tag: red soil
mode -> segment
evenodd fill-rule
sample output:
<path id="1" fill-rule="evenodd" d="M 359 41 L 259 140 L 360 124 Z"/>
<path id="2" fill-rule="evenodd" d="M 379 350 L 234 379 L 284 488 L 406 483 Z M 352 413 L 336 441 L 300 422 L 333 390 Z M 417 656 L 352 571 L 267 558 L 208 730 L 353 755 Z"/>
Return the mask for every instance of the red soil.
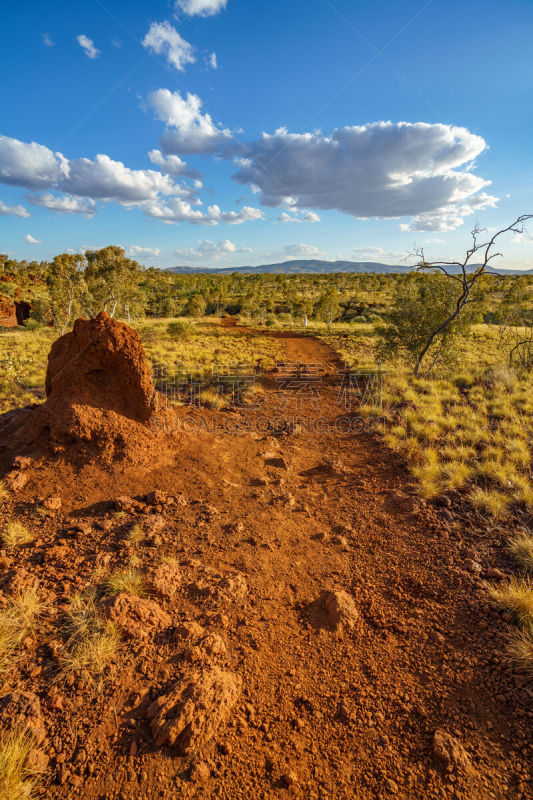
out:
<path id="1" fill-rule="evenodd" d="M 152 452 L 152 462 L 119 461 L 113 468 L 60 456 L 39 456 L 27 470 L 28 483 L 3 507 L 4 518 L 20 517 L 37 536 L 33 544 L 2 556 L 5 595 L 15 574 L 37 577 L 50 611 L 25 646 L 20 672 L 6 676 L 4 694 L 17 686 L 40 700 L 46 739 L 42 747 L 49 762 L 41 796 L 50 800 L 112 798 L 186 798 L 340 800 L 397 797 L 406 800 L 508 800 L 531 798 L 531 708 L 527 678 L 513 669 L 502 654 L 509 625 L 488 605 L 483 580 L 489 567 L 508 568 L 503 541 L 454 518 L 453 509 L 437 510 L 414 497 L 404 465 L 367 430 L 342 433 L 351 417 L 340 404 L 340 366 L 329 347 L 312 339 L 284 336 L 287 360 L 318 367 L 318 393 L 299 399 L 272 376 L 257 407 L 223 412 L 181 409 Z M 119 667 L 99 692 L 80 674 L 68 682 L 53 683 L 62 647 L 61 612 L 74 592 L 88 584 L 94 569 L 122 570 L 134 554 L 142 571 L 151 576 L 162 555 L 173 556 L 172 568 L 157 577 L 159 614 L 139 603 L 134 620 L 146 620 L 141 638 L 124 637 Z M 35 515 L 36 498 L 57 494 L 63 498 L 62 510 L 44 518 Z M 1 459 L 5 468 L 17 451 L 18 441 L 4 438 Z M 133 545 L 126 536 L 133 523 L 141 526 L 144 539 Z M 281 425 L 291 416 L 305 417 L 304 424 Z M 126 494 L 120 501 L 121 517 L 115 516 L 113 499 Z M 122 613 L 135 600 L 121 599 Z M 481 573 L 468 566 L 479 561 Z"/>

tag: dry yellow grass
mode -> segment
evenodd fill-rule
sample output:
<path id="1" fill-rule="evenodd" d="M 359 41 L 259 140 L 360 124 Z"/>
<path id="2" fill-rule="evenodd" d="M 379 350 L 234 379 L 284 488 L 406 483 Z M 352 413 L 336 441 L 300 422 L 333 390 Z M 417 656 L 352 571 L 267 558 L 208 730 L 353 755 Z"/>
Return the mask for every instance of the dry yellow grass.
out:
<path id="1" fill-rule="evenodd" d="M 17 651 L 24 639 L 31 631 L 37 619 L 41 614 L 44 607 L 40 599 L 36 588 L 31 587 L 14 595 L 0 611 L 0 670 L 4 671 L 13 666 L 17 659 Z"/>
<path id="2" fill-rule="evenodd" d="M 489 594 L 493 601 L 501 608 L 511 612 L 523 628 L 530 628 L 533 632 L 533 581 L 528 577 L 513 577 L 507 583 L 502 585 L 489 587 Z"/>
<path id="3" fill-rule="evenodd" d="M 27 732 L 19 733 L 14 732 L 0 736 L 0 800 L 30 800 L 33 796 L 34 779 L 39 772 L 29 766 L 29 758 L 35 746 L 33 739 Z"/>
<path id="4" fill-rule="evenodd" d="M 520 631 L 516 631 L 510 638 L 508 650 L 511 659 L 525 672 L 533 675 L 533 630 L 528 629 Z"/>
<path id="5" fill-rule="evenodd" d="M 119 635 L 114 625 L 103 618 L 98 608 L 96 600 L 96 592 L 92 590 L 73 597 L 67 613 L 64 631 L 67 638 L 66 649 L 60 659 L 61 672 L 63 676 L 74 673 L 82 672 L 92 679 L 101 678 L 116 658 L 120 641 Z"/>
<path id="6" fill-rule="evenodd" d="M 34 537 L 32 533 L 23 525 L 21 523 L 14 521 L 6 524 L 1 534 L 3 544 L 8 550 L 12 550 L 20 546 L 31 543 Z"/>
<path id="7" fill-rule="evenodd" d="M 509 543 L 509 549 L 519 564 L 527 570 L 533 573 L 533 537 L 528 531 L 521 531 L 512 538 Z"/>
<path id="8" fill-rule="evenodd" d="M 104 588 L 107 594 L 116 595 L 123 592 L 131 595 L 142 596 L 147 593 L 144 577 L 134 566 L 130 566 L 125 569 L 114 573 L 108 577 L 104 584 Z"/>

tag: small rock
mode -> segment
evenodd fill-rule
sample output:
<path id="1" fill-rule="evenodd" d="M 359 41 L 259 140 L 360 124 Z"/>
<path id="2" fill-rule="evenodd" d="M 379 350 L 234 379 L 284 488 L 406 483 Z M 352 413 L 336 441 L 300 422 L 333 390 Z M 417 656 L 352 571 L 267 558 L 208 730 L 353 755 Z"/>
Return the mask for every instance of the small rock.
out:
<path id="1" fill-rule="evenodd" d="M 5 481 L 8 487 L 11 491 L 16 492 L 22 489 L 27 484 L 28 480 L 28 475 L 23 472 L 14 470 L 7 473 L 5 477 Z"/>
<path id="2" fill-rule="evenodd" d="M 395 781 L 389 778 L 388 777 L 385 781 L 385 786 L 388 792 L 392 794 L 397 794 L 398 790 L 398 786 Z"/>
<path id="3" fill-rule="evenodd" d="M 135 502 L 131 497 L 127 496 L 119 496 L 114 500 L 115 509 L 120 512 L 127 512 L 133 510 Z"/>
<path id="4" fill-rule="evenodd" d="M 434 642 L 440 646 L 444 645 L 445 641 L 445 639 L 443 635 L 439 632 L 435 630 L 431 630 L 429 634 L 429 638 Z"/>
<path id="5" fill-rule="evenodd" d="M 43 505 L 47 510 L 52 511 L 56 511 L 60 509 L 62 505 L 62 498 L 58 495 L 51 495 L 44 500 Z"/>
<path id="6" fill-rule="evenodd" d="M 459 741 L 448 733 L 441 729 L 437 729 L 434 734 L 433 741 L 433 756 L 438 766 L 446 771 L 450 768 L 460 770 L 466 773 L 472 770 L 470 759 L 466 751 Z"/>
<path id="7" fill-rule="evenodd" d="M 321 596 L 322 601 L 327 613 L 329 622 L 335 630 L 343 628 L 348 629 L 353 629 L 359 618 L 359 614 L 352 596 L 343 590 L 336 590 L 323 592 Z"/>
<path id="8" fill-rule="evenodd" d="M 12 463 L 13 469 L 24 470 L 30 468 L 33 463 L 31 458 L 27 456 L 21 456 L 19 455 L 14 458 Z"/>
<path id="9" fill-rule="evenodd" d="M 146 639 L 155 631 L 169 627 L 172 622 L 171 617 L 156 603 L 152 600 L 124 593 L 120 593 L 106 602 L 105 607 L 108 618 L 115 623 L 128 635 L 132 638 Z"/>
<path id="10" fill-rule="evenodd" d="M 486 574 L 488 578 L 494 579 L 497 580 L 502 580 L 506 577 L 504 572 L 497 568 L 492 567 L 488 569 Z"/>
<path id="11" fill-rule="evenodd" d="M 197 783 L 205 783 L 209 779 L 211 774 L 208 765 L 204 762 L 196 762 L 192 767 L 190 773 L 190 778 L 192 782 Z"/>
<path id="12" fill-rule="evenodd" d="M 180 588 L 181 582 L 181 572 L 177 563 L 168 561 L 161 564 L 148 571 L 147 576 L 147 580 L 149 587 L 153 593 L 163 599 L 170 600 L 174 598 Z"/>
<path id="13" fill-rule="evenodd" d="M 464 563 L 467 570 L 473 574 L 480 575 L 482 571 L 482 566 L 478 562 L 471 559 L 466 559 Z"/>
<path id="14" fill-rule="evenodd" d="M 161 505 L 165 505 L 169 501 L 169 497 L 167 493 L 157 489 L 146 495 L 145 499 L 147 504 L 152 506 Z"/>
<path id="15" fill-rule="evenodd" d="M 297 774 L 293 771 L 288 771 L 281 776 L 281 780 L 284 785 L 288 787 L 294 787 L 298 782 Z"/>
<path id="16" fill-rule="evenodd" d="M 187 622 L 184 622 L 175 628 L 174 633 L 174 637 L 177 641 L 181 641 L 200 637 L 204 632 L 204 628 L 198 623 L 194 621 Z"/>

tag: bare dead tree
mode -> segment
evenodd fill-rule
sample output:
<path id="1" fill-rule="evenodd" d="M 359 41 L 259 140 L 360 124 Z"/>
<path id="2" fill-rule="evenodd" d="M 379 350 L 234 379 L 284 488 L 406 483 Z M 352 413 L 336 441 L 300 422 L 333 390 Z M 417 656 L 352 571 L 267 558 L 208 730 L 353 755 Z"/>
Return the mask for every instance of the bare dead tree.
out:
<path id="1" fill-rule="evenodd" d="M 496 232 L 488 241 L 480 242 L 479 237 L 485 231 L 477 225 L 471 233 L 473 241 L 463 261 L 443 261 L 429 262 L 425 260 L 423 249 L 418 249 L 415 254 L 420 260 L 414 265 L 417 270 L 438 270 L 451 280 L 456 282 L 461 286 L 454 311 L 430 333 L 418 357 L 415 365 L 414 374 L 418 376 L 423 359 L 437 337 L 453 324 L 465 307 L 477 300 L 472 295 L 474 289 L 480 278 L 484 275 L 502 276 L 497 272 L 489 271 L 489 266 L 494 259 L 503 255 L 499 252 L 493 252 L 497 239 L 503 235 L 510 232 L 520 234 L 524 233 L 524 225 L 528 220 L 533 218 L 533 213 L 519 216 L 511 225 Z M 474 256 L 482 257 L 482 262 L 474 263 Z M 457 272 L 452 272 L 451 268 L 457 268 Z"/>

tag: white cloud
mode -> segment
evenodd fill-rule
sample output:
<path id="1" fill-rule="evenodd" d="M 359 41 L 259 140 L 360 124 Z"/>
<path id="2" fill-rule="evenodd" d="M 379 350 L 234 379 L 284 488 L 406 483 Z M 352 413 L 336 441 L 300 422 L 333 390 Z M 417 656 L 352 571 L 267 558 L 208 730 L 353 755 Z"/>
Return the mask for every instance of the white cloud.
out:
<path id="1" fill-rule="evenodd" d="M 55 47 L 55 43 L 52 39 L 50 35 L 47 33 L 43 33 L 42 36 L 42 41 L 43 45 L 49 48 L 53 48 Z"/>
<path id="2" fill-rule="evenodd" d="M 9 206 L 0 200 L 0 216 L 15 216 L 23 218 L 28 218 L 31 216 L 29 211 L 21 205 Z"/>
<path id="3" fill-rule="evenodd" d="M 166 154 L 176 154 L 211 153 L 220 149 L 222 145 L 231 141 L 232 136 L 230 131 L 216 126 L 210 115 L 201 113 L 202 103 L 201 98 L 188 92 L 185 98 L 178 91 L 172 92 L 167 89 L 158 89 L 150 94 L 148 99 L 158 118 L 167 124 L 160 141 L 160 147 Z"/>
<path id="4" fill-rule="evenodd" d="M 259 209 L 245 207 L 238 211 L 223 212 L 218 205 L 210 205 L 206 212 L 192 207 L 202 205 L 195 192 L 191 187 L 177 183 L 169 176 L 155 170 L 133 170 L 103 154 L 98 154 L 94 159 L 80 158 L 69 160 L 59 153 L 54 153 L 45 146 L 35 143 L 25 143 L 15 139 L 0 136 L 0 182 L 32 189 L 53 190 L 82 199 L 77 209 L 73 198 L 55 197 L 51 194 L 34 196 L 34 204 L 43 205 L 65 213 L 89 213 L 94 206 L 91 201 L 97 199 L 116 202 L 126 207 L 138 207 L 149 216 L 170 223 L 184 221 L 207 225 L 216 225 L 220 223 L 235 224 L 261 219 L 265 216 Z M 170 161 L 171 166 L 177 167 L 176 162 Z"/>
<path id="5" fill-rule="evenodd" d="M 77 35 L 76 39 L 78 43 L 85 53 L 90 59 L 96 59 L 100 55 L 100 51 L 95 47 L 93 40 L 92 40 L 84 34 L 82 34 L 78 36 Z"/>
<path id="6" fill-rule="evenodd" d="M 290 196 L 299 208 L 334 209 L 359 218 L 382 218 L 415 217 L 417 229 L 444 230 L 457 227 L 463 217 L 474 210 L 494 204 L 497 199 L 479 192 L 490 183 L 472 172 L 474 159 L 487 148 L 483 139 L 464 128 L 440 124 L 376 122 L 365 125 L 336 129 L 330 137 L 320 133 L 292 134 L 283 128 L 241 148 L 239 168 L 234 177 L 240 184 L 251 184 L 261 187 L 263 204 L 274 207 L 285 204 Z"/>
<path id="7" fill-rule="evenodd" d="M 315 223 L 320 222 L 320 216 L 314 212 L 308 211 L 303 211 L 299 217 L 298 212 L 288 213 L 284 211 L 280 215 L 277 220 L 283 223 L 295 223 L 306 222 Z"/>
<path id="8" fill-rule="evenodd" d="M 173 197 L 166 200 L 154 200 L 140 205 L 147 215 L 168 224 L 186 221 L 196 224 L 212 226 L 221 223 L 237 225 L 245 222 L 259 220 L 264 218 L 263 212 L 258 209 L 244 207 L 238 212 L 222 212 L 218 205 L 209 206 L 206 212 L 193 208 L 189 202 L 179 198 Z"/>
<path id="9" fill-rule="evenodd" d="M 181 11 L 187 15 L 191 16 L 195 15 L 204 16 L 204 17 L 213 15 L 225 9 L 227 5 L 227 0 L 176 0 L 175 5 L 176 12 Z"/>
<path id="10" fill-rule="evenodd" d="M 178 156 L 174 155 L 170 155 L 166 157 L 157 148 L 148 152 L 148 157 L 153 164 L 160 167 L 162 171 L 175 177 L 183 176 L 190 177 L 195 177 L 201 174 L 197 171 L 192 169 Z M 202 188 L 202 181 L 195 180 L 195 188 Z"/>
<path id="11" fill-rule="evenodd" d="M 193 248 L 186 248 L 175 250 L 173 253 L 181 258 L 194 259 L 201 259 L 207 257 L 222 257 L 236 253 L 251 253 L 252 249 L 234 243 L 227 239 L 217 242 L 206 240 L 198 242 L 197 246 Z"/>
<path id="12" fill-rule="evenodd" d="M 25 240 L 27 243 L 37 245 L 42 244 L 42 242 L 36 239 L 32 236 L 29 234 L 25 235 Z"/>
<path id="13" fill-rule="evenodd" d="M 161 252 L 159 248 L 154 248 L 146 247 L 135 245 L 131 245 L 125 249 L 126 255 L 133 258 L 142 257 L 155 257 L 159 256 Z"/>
<path id="14" fill-rule="evenodd" d="M 284 255 L 299 257 L 297 256 L 303 256 L 311 258 L 322 254 L 320 250 L 315 246 L 310 245 L 306 244 L 294 244 L 290 245 L 286 245 L 283 250 Z"/>
<path id="15" fill-rule="evenodd" d="M 178 32 L 170 22 L 165 21 L 161 23 L 152 23 L 142 42 L 143 46 L 147 49 L 156 54 L 165 56 L 169 64 L 179 71 L 183 71 L 186 65 L 195 62 L 194 51 L 193 46 L 183 39 Z"/>
<path id="16" fill-rule="evenodd" d="M 87 198 L 74 197 L 67 194 L 58 196 L 48 192 L 40 195 L 29 195 L 28 200 L 32 205 L 43 207 L 61 214 L 83 214 L 92 218 L 96 213 L 96 205 L 93 199 Z"/>
<path id="17" fill-rule="evenodd" d="M 216 70 L 218 67 L 217 55 L 213 51 L 209 57 L 209 63 L 212 69 Z"/>

